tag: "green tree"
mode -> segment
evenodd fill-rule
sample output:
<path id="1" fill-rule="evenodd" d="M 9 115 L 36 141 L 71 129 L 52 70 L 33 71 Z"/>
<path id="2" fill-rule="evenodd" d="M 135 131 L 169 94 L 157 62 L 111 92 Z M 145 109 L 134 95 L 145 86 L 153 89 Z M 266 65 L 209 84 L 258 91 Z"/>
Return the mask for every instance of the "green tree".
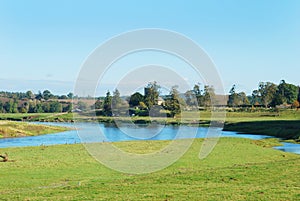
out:
<path id="1" fill-rule="evenodd" d="M 42 100 L 43 99 L 43 95 L 41 91 L 39 91 L 35 98 L 38 100 Z"/>
<path id="2" fill-rule="evenodd" d="M 170 114 L 173 118 L 176 115 L 181 113 L 181 109 L 180 102 L 181 102 L 178 90 L 176 89 L 178 88 L 177 86 L 173 86 L 171 89 L 169 97 L 165 102 L 165 108 L 170 111 Z"/>
<path id="3" fill-rule="evenodd" d="M 37 102 L 35 111 L 37 112 L 35 113 L 42 113 L 47 112 L 43 110 L 43 106 L 41 102 Z"/>
<path id="4" fill-rule="evenodd" d="M 65 112 L 71 112 L 73 109 L 73 104 L 72 103 L 68 103 L 64 106 L 63 107 L 62 111 Z"/>
<path id="5" fill-rule="evenodd" d="M 160 92 L 159 91 L 160 88 L 159 84 L 158 86 L 156 81 L 152 82 L 150 82 L 145 89 L 145 97 L 144 102 L 147 106 L 149 110 L 153 105 L 157 105 L 158 101 L 158 97 Z"/>
<path id="6" fill-rule="evenodd" d="M 19 109 L 18 107 L 19 112 L 23 113 L 27 113 L 29 109 L 29 103 L 27 102 L 23 102 L 21 106 L 20 107 Z"/>
<path id="7" fill-rule="evenodd" d="M 57 96 L 59 100 L 60 99 L 67 99 L 69 98 L 65 95 L 60 95 L 62 96 Z"/>
<path id="8" fill-rule="evenodd" d="M 213 106 L 211 105 L 216 104 L 215 94 L 215 90 L 214 90 L 213 86 L 205 85 L 204 87 L 203 102 L 204 106 L 206 107 Z"/>
<path id="9" fill-rule="evenodd" d="M 238 94 L 238 105 L 249 105 L 250 103 L 248 98 L 246 94 L 244 93 L 246 92 L 241 92 L 239 93 Z"/>
<path id="10" fill-rule="evenodd" d="M 139 108 L 142 110 L 146 110 L 147 108 L 146 104 L 143 102 L 139 102 Z"/>
<path id="11" fill-rule="evenodd" d="M 199 84 L 195 84 L 193 88 L 193 91 L 196 96 L 199 95 L 201 95 L 200 84 L 198 83 Z"/>
<path id="12" fill-rule="evenodd" d="M 3 107 L 6 113 L 11 113 L 12 109 L 12 103 L 13 105 L 12 101 L 8 101 L 7 103 L 6 101 Z"/>
<path id="13" fill-rule="evenodd" d="M 43 94 L 43 98 L 46 100 L 48 100 L 54 97 L 54 95 L 48 90 L 44 90 L 42 96 Z"/>
<path id="14" fill-rule="evenodd" d="M 112 102 L 112 97 L 109 91 L 106 93 L 106 96 L 103 103 L 103 114 L 106 116 L 111 116 L 112 114 L 112 106 L 111 108 Z"/>
<path id="15" fill-rule="evenodd" d="M 89 108 L 88 107 L 87 103 L 82 101 L 78 101 L 77 105 L 78 109 L 83 110 L 81 111 L 85 111 Z"/>
<path id="16" fill-rule="evenodd" d="M 35 101 L 31 101 L 30 100 L 29 105 L 28 113 L 35 113 L 36 111 L 36 101 L 34 100 Z"/>
<path id="17" fill-rule="evenodd" d="M 119 116 L 122 112 L 123 114 L 123 108 L 124 110 L 123 103 L 124 101 L 121 99 L 119 90 L 117 88 L 113 93 L 113 94 L 111 102 L 112 111 L 113 115 Z"/>
<path id="18" fill-rule="evenodd" d="M 70 93 L 67 94 L 67 96 L 70 100 L 71 99 L 74 97 L 74 94 L 70 92 Z"/>
<path id="19" fill-rule="evenodd" d="M 233 85 L 230 91 L 229 90 L 229 94 L 228 101 L 227 102 L 228 106 L 233 107 L 235 107 L 239 105 L 239 97 L 235 90 L 236 90 L 236 85 Z"/>
<path id="20" fill-rule="evenodd" d="M 269 82 L 260 82 L 258 91 L 261 98 L 262 104 L 266 107 L 268 107 L 272 102 L 276 94 L 277 90 L 277 85 L 273 83 Z"/>
<path id="21" fill-rule="evenodd" d="M 30 99 L 34 99 L 35 97 L 34 93 L 31 91 L 27 91 L 26 94 L 26 98 Z"/>
<path id="22" fill-rule="evenodd" d="M 28 113 L 44 113 L 43 107 L 41 102 L 36 100 L 32 100 L 34 101 L 30 101 L 29 104 L 28 109 Z"/>
<path id="23" fill-rule="evenodd" d="M 49 111 L 52 113 L 58 113 L 62 112 L 62 104 L 57 101 L 54 101 L 50 103 L 50 107 Z"/>
<path id="24" fill-rule="evenodd" d="M 48 102 L 42 102 L 41 105 L 42 103 L 42 108 L 43 112 L 48 113 L 50 112 L 50 103 Z"/>
<path id="25" fill-rule="evenodd" d="M 300 86 L 298 86 L 298 99 L 297 99 L 300 104 Z"/>
<path id="26" fill-rule="evenodd" d="M 103 105 L 101 100 L 98 98 L 93 106 L 92 110 L 93 109 L 101 109 Z"/>
<path id="27" fill-rule="evenodd" d="M 200 107 L 204 106 L 204 98 L 202 94 L 202 92 L 200 88 L 200 83 L 196 84 L 195 84 L 193 88 L 193 92 L 196 98 L 198 106 Z"/>
<path id="28" fill-rule="evenodd" d="M 270 106 L 275 107 L 276 105 L 280 105 L 284 103 L 286 103 L 285 100 L 286 99 L 282 96 L 283 95 L 277 92 L 275 96 L 273 98 L 272 103 L 271 101 Z"/>
<path id="29" fill-rule="evenodd" d="M 131 95 L 129 101 L 129 105 L 132 107 L 139 106 L 140 102 L 143 102 L 144 100 L 144 96 L 138 92 L 135 92 L 135 93 Z"/>
<path id="30" fill-rule="evenodd" d="M 283 103 L 292 104 L 296 99 L 297 101 L 298 95 L 298 87 L 292 84 L 287 84 L 283 79 L 278 86 L 277 97 L 279 96 L 281 99 L 281 104 Z"/>
<path id="31" fill-rule="evenodd" d="M 4 112 L 3 105 L 4 105 L 2 101 L 0 99 L 0 113 L 3 113 Z"/>
<path id="32" fill-rule="evenodd" d="M 257 90 L 253 90 L 252 95 L 251 103 L 252 105 L 261 104 L 261 99 L 259 93 L 259 91 Z"/>
<path id="33" fill-rule="evenodd" d="M 120 96 L 120 93 L 118 89 L 117 89 L 113 92 L 112 101 L 112 107 L 115 108 L 119 108 L 121 105 L 123 101 L 122 100 Z"/>
<path id="34" fill-rule="evenodd" d="M 18 113 L 19 112 L 18 109 L 18 102 L 19 101 L 15 100 L 14 99 L 12 109 L 12 113 Z"/>
<path id="35" fill-rule="evenodd" d="M 193 90 L 190 90 L 186 91 L 184 95 L 185 95 L 186 103 L 188 106 L 192 107 L 196 107 L 198 106 L 198 102 L 195 94 Z"/>

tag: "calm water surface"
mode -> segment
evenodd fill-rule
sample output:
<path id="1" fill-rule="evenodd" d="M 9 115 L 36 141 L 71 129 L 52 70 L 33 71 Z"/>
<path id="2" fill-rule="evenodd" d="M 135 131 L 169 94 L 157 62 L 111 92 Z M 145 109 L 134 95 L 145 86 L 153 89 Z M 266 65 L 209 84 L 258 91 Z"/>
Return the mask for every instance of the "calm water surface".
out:
<path id="1" fill-rule="evenodd" d="M 38 122 L 37 124 L 42 124 L 64 126 L 74 128 L 74 130 L 54 134 L 50 134 L 28 137 L 10 138 L 0 139 L 0 148 L 9 147 L 38 146 L 45 145 L 66 144 L 70 144 L 90 142 L 113 142 L 139 140 L 167 140 L 187 138 L 205 138 L 209 129 L 205 127 L 182 126 L 162 125 L 145 125 L 123 124 L 117 127 L 110 124 L 86 123 L 75 124 L 80 131 L 75 130 L 75 125 L 71 123 L 56 123 L 50 122 L 42 123 Z M 271 136 L 262 135 L 240 134 L 236 134 L 238 132 L 222 131 L 218 128 L 211 128 L 211 132 L 220 133 L 220 137 L 234 137 L 254 139 L 261 139 L 268 138 Z M 300 144 L 284 143 L 281 147 L 274 147 L 279 150 L 300 154 Z M 80 137 L 78 136 L 78 132 L 80 132 Z M 177 134 L 179 133 L 184 133 L 181 135 Z"/>

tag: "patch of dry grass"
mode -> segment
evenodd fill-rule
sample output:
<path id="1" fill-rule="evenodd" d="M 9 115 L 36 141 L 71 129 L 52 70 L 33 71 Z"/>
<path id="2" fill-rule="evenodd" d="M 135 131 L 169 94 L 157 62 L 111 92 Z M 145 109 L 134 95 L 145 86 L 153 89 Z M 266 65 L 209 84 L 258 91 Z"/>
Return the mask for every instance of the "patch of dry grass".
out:
<path id="1" fill-rule="evenodd" d="M 0 121 L 0 138 L 20 137 L 25 136 L 32 136 L 44 134 L 62 132 L 70 129 L 63 127 L 53 126 L 43 125 L 33 124 L 22 122 L 4 121 Z"/>

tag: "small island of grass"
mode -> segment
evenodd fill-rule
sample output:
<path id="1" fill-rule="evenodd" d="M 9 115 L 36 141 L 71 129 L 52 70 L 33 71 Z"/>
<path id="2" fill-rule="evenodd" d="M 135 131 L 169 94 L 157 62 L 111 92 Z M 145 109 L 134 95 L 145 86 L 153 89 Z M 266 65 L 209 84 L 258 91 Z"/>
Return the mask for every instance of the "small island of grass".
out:
<path id="1" fill-rule="evenodd" d="M 33 136 L 45 134 L 56 133 L 65 131 L 69 130 L 69 128 L 56 126 L 42 125 L 23 122 L 4 121 L 0 121 L 0 138 L 9 138 L 16 137 Z"/>

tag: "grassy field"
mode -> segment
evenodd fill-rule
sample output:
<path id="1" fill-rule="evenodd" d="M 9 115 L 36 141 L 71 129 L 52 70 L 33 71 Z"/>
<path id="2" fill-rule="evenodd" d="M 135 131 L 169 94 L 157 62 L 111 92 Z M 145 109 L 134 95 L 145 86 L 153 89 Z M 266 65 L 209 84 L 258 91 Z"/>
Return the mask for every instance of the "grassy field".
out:
<path id="1" fill-rule="evenodd" d="M 17 137 L 28 136 L 32 136 L 44 134 L 55 133 L 62 132 L 68 130 L 69 130 L 69 128 L 53 126 L 42 125 L 30 124 L 23 122 L 3 121 L 4 120 L 0 121 L 0 138 Z"/>
<path id="2" fill-rule="evenodd" d="M 82 145 L 66 145 L 0 149 L 0 152 L 7 152 L 14 162 L 0 163 L 1 175 L 0 184 L 1 200 L 286 200 L 300 200 L 300 176 L 299 172 L 300 156 L 295 154 L 287 153 L 269 148 L 277 143 L 273 140 L 254 141 L 246 139 L 228 138 L 222 138 L 209 156 L 203 160 L 198 160 L 198 154 L 202 143 L 202 139 L 197 139 L 186 154 L 179 160 L 168 168 L 151 174 L 133 175 L 120 173 L 107 168 L 95 161 L 86 151 Z M 162 147 L 167 141 L 143 141 L 139 142 L 113 143 L 124 151 L 144 153 L 147 147 Z"/>
<path id="3" fill-rule="evenodd" d="M 294 110 L 286 109 L 278 112 L 270 111 L 270 110 L 250 112 L 226 112 L 226 122 L 234 122 L 264 120 L 262 121 L 269 120 L 300 120 L 300 110 Z M 30 121 L 69 121 L 73 120 L 73 116 L 79 120 L 88 120 L 92 117 L 83 114 L 79 115 L 75 113 L 15 113 L 0 113 L 0 120 Z M 190 122 L 194 120 L 200 114 L 199 120 L 204 121 L 211 121 L 211 111 L 202 111 L 198 112 L 188 111 L 184 111 L 183 118 L 182 120 L 180 115 L 175 118 L 168 118 L 168 122 L 177 121 Z M 101 116 L 97 118 L 101 121 L 112 121 L 110 120 L 117 117 L 107 117 Z M 150 119 L 147 117 L 135 117 L 129 118 L 127 117 L 128 120 L 139 120 L 137 119 L 146 120 Z M 165 121 L 164 118 L 153 118 L 154 120 L 161 121 Z M 127 118 L 122 118 L 125 120 Z"/>
<path id="4" fill-rule="evenodd" d="M 227 123 L 224 128 L 225 131 L 238 131 L 243 133 L 254 134 L 263 134 L 276 137 L 281 138 L 285 140 L 292 139 L 296 141 L 296 142 L 300 142 L 300 120 L 278 120 L 276 121 L 272 120 L 270 121 L 261 121 L 243 122 L 231 123 Z"/>
<path id="5" fill-rule="evenodd" d="M 263 134 L 272 136 L 280 138 L 287 140 L 291 139 L 299 143 L 300 141 L 300 110 L 284 110 L 278 113 L 237 113 L 233 112 L 231 113 L 227 113 L 226 122 L 224 126 L 224 130 L 231 131 L 235 131 L 252 134 Z"/>

